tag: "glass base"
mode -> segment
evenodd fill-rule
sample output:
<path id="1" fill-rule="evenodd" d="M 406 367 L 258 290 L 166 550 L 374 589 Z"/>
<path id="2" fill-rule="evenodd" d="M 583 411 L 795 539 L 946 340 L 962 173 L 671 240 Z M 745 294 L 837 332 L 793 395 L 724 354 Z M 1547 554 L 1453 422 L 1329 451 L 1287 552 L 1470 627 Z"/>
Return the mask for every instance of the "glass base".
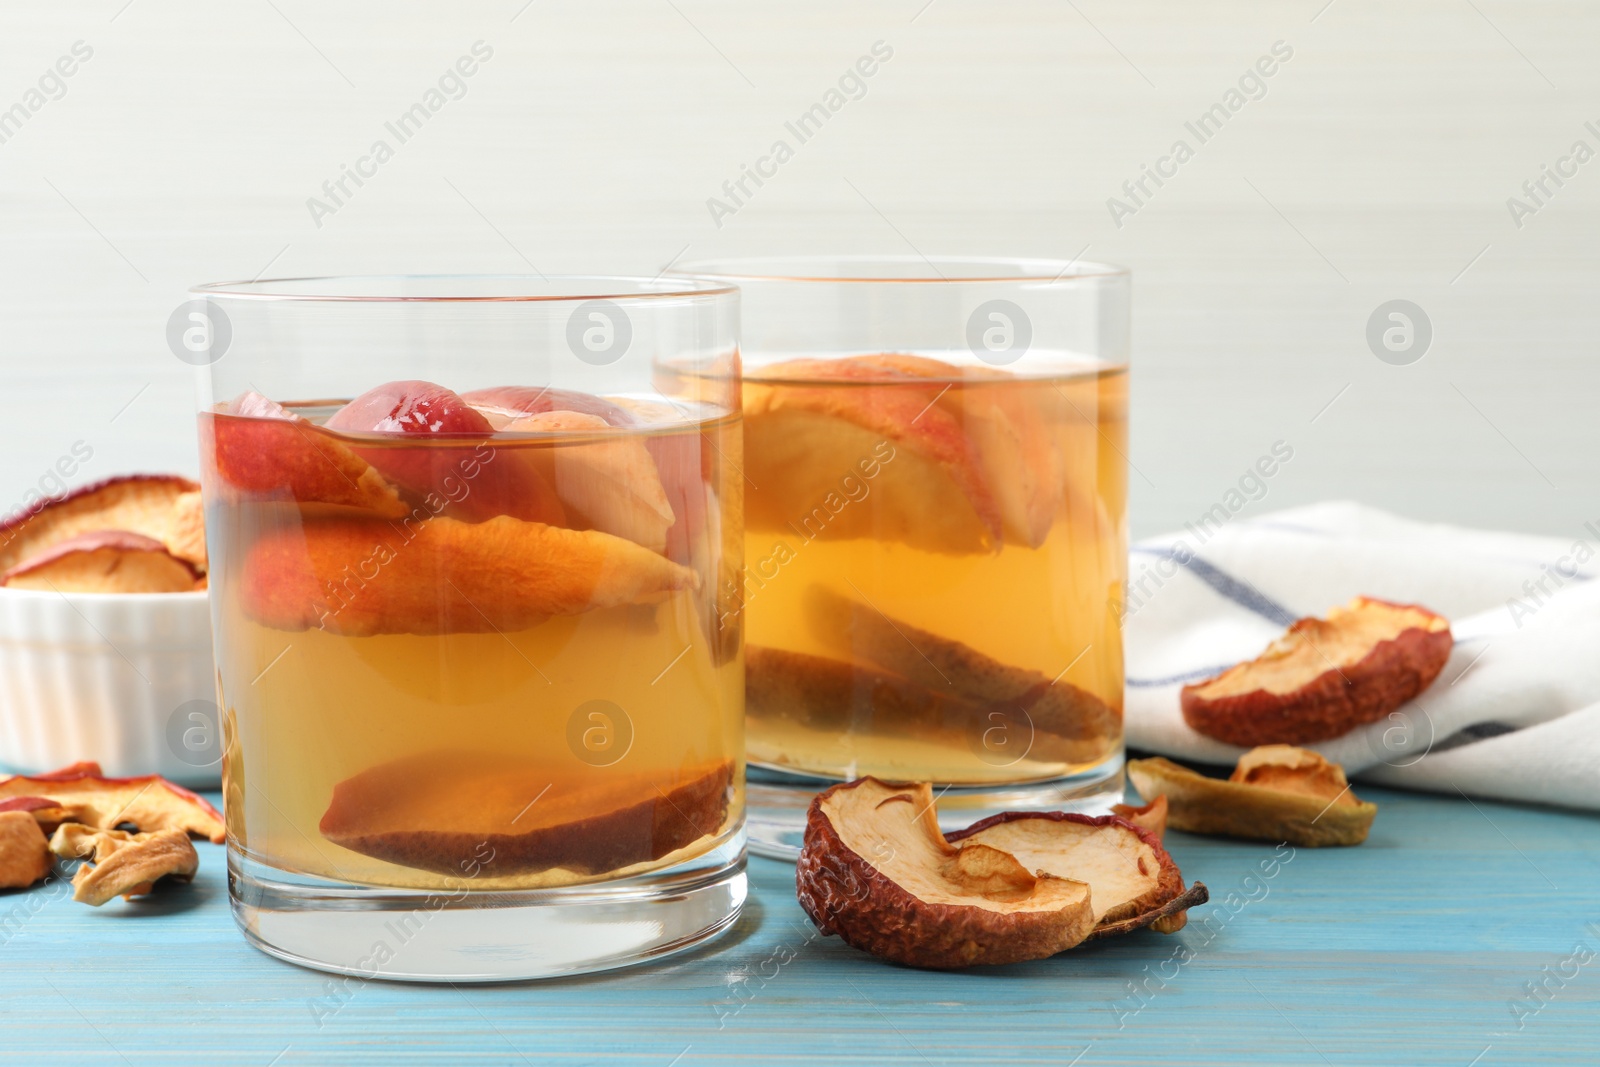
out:
<path id="1" fill-rule="evenodd" d="M 945 786 L 935 783 L 934 790 L 941 829 L 947 832 L 963 828 L 983 818 L 1006 811 L 1029 810 L 1069 811 L 1093 815 L 1109 814 L 1111 806 L 1124 800 L 1124 757 L 1120 755 L 1078 775 L 1032 782 L 987 784 L 975 786 Z M 798 858 L 803 841 L 807 812 L 815 796 L 838 781 L 752 764 L 747 764 L 746 823 L 751 853 L 791 862 Z"/>
<path id="2" fill-rule="evenodd" d="M 583 886 L 513 891 L 426 891 L 342 884 L 273 868 L 229 850 L 229 887 L 234 918 L 249 942 L 266 953 L 300 966 L 368 979 L 409 981 L 490 982 L 574 975 L 622 967 L 680 952 L 708 941 L 733 925 L 747 895 L 743 833 L 679 866 L 631 878 Z"/>

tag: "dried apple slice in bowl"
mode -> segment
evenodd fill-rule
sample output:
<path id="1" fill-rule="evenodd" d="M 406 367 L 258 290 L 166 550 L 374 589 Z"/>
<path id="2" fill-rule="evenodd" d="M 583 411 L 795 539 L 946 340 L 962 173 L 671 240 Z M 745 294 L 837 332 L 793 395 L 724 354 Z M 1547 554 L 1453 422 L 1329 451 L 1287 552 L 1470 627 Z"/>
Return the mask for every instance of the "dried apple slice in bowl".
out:
<path id="1" fill-rule="evenodd" d="M 173 555 L 161 541 L 123 530 L 103 530 L 74 535 L 30 557 L 0 575 L 0 587 L 55 591 L 121 593 L 169 593 L 195 590 L 202 576 L 194 565 Z"/>
<path id="2" fill-rule="evenodd" d="M 203 526 L 198 518 L 199 486 L 187 478 L 174 475 L 120 475 L 89 485 L 33 509 L 21 511 L 0 522 L 0 572 L 11 568 L 77 535 L 106 531 L 121 531 L 159 541 L 169 552 L 203 572 L 205 568 Z"/>

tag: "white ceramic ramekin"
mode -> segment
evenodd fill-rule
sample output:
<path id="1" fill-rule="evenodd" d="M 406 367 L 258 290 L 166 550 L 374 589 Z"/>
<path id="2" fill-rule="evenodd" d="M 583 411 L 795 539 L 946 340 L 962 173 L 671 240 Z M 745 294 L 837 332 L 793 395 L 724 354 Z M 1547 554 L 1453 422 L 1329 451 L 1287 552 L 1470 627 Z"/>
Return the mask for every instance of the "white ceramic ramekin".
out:
<path id="1" fill-rule="evenodd" d="M 49 770 L 81 760 L 97 760 L 110 777 L 156 773 L 189 787 L 214 788 L 220 783 L 220 752 L 208 593 L 118 594 L 61 593 L 0 588 L 0 766 L 19 773 Z"/>

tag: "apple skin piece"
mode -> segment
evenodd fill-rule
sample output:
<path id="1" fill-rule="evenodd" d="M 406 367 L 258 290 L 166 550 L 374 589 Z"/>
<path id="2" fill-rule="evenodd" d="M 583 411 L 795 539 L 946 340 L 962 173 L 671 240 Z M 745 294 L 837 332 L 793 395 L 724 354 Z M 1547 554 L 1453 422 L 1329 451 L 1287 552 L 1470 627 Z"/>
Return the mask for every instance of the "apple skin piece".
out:
<path id="1" fill-rule="evenodd" d="M 290 632 L 316 627 L 352 637 L 391 633 L 427 634 L 523 630 L 553 616 L 621 605 L 659 603 L 675 591 L 699 587 L 696 574 L 630 541 L 597 531 L 577 531 L 501 516 L 473 524 L 441 516 L 403 524 L 359 516 L 320 517 L 299 527 L 278 527 L 263 532 L 247 550 L 239 595 L 245 612 L 262 625 Z"/>
<path id="2" fill-rule="evenodd" d="M 32 812 L 32 817 L 42 822 L 60 808 L 70 812 L 70 821 L 108 830 L 127 822 L 146 832 L 176 828 L 221 844 L 227 839 L 221 814 L 199 795 L 155 775 L 121 778 L 104 778 L 98 763 L 83 762 L 52 772 L 34 775 L 18 775 L 0 780 L 0 802 L 23 798 L 47 798 L 56 803 L 57 809 L 42 808 Z"/>
<path id="3" fill-rule="evenodd" d="M 0 574 L 0 587 L 76 593 L 167 593 L 193 590 L 201 576 L 193 565 L 172 555 L 163 543 L 152 538 L 122 530 L 104 530 L 79 534 L 65 539 Z"/>
<path id="4" fill-rule="evenodd" d="M 200 417 L 201 459 L 214 471 L 225 501 L 259 500 L 344 505 L 368 510 L 387 518 L 399 518 L 411 511 L 395 489 L 373 466 L 334 436 L 260 394 L 248 391 L 218 412 Z"/>
<path id="5" fill-rule="evenodd" d="M 814 799 L 808 812 L 803 849 L 797 863 L 797 891 L 800 904 L 823 935 L 836 934 L 853 947 L 906 966 L 935 969 L 1012 963 L 1047 957 L 1075 946 L 1093 933 L 1095 921 L 1088 884 L 1042 872 L 1032 874 L 1003 852 L 983 847 L 969 859 L 940 833 L 931 785 L 894 785 L 869 777 L 829 788 Z"/>
<path id="6" fill-rule="evenodd" d="M 329 841 L 356 852 L 402 866 L 461 877 L 476 864 L 493 877 L 539 873 L 556 867 L 594 876 L 661 858 L 723 828 L 735 766 L 730 760 L 669 772 L 640 773 L 564 772 L 491 753 L 429 753 L 372 768 L 337 784 L 319 829 Z"/>
<path id="7" fill-rule="evenodd" d="M 567 516 L 555 494 L 522 450 L 496 448 L 491 438 L 495 428 L 483 414 L 454 392 L 434 383 L 417 380 L 386 382 L 352 399 L 325 421 L 326 429 L 349 435 L 382 435 L 364 440 L 347 435 L 349 448 L 417 500 L 448 500 L 448 514 L 469 521 L 482 521 L 501 515 L 558 525 L 566 524 Z M 429 439 L 425 445 L 413 440 L 395 442 L 394 437 Z"/>
<path id="8" fill-rule="evenodd" d="M 1337 738 L 1355 728 L 1381 719 L 1431 686 L 1448 659 L 1453 643 L 1448 620 L 1424 608 L 1361 596 L 1330 612 L 1327 619 L 1301 618 L 1257 658 L 1200 683 L 1184 686 L 1180 698 L 1184 719 L 1197 733 L 1244 748 L 1273 744 L 1300 745 Z"/>
<path id="9" fill-rule="evenodd" d="M 461 393 L 461 398 L 481 413 L 495 430 L 506 428 L 509 423 L 523 417 L 557 411 L 575 412 L 600 418 L 609 426 L 623 428 L 634 426 L 636 421 L 630 412 L 611 401 L 586 393 L 548 387 L 500 386 Z"/>
<path id="10" fill-rule="evenodd" d="M 825 360 L 801 359 L 766 366 L 746 381 L 744 413 L 746 472 L 757 491 L 749 498 L 747 522 L 756 529 L 806 529 L 808 537 L 832 539 L 873 538 L 949 555 L 997 551 L 1002 539 L 1002 516 L 975 448 L 958 418 L 936 402 L 949 387 L 855 358 Z M 830 494 L 837 495 L 841 479 L 858 473 L 859 464 L 877 461 L 883 466 L 869 497 L 816 524 L 807 524 Z"/>
<path id="11" fill-rule="evenodd" d="M 552 410 L 514 418 L 500 429 L 504 433 L 588 435 L 591 439 L 539 449 L 537 455 L 545 479 L 578 523 L 630 540 L 660 554 L 666 548 L 667 532 L 677 520 L 650 452 L 638 437 L 607 435 L 613 425 L 600 416 L 567 410 Z"/>
<path id="12" fill-rule="evenodd" d="M 947 834 L 948 841 L 983 843 L 1014 856 L 1025 868 L 1088 882 L 1097 926 L 1091 938 L 1123 933 L 1149 926 L 1162 933 L 1174 933 L 1186 924 L 1186 908 L 1207 901 L 1208 892 L 1202 882 L 1186 889 L 1179 869 L 1158 836 L 1117 815 L 1094 816 L 1059 812 L 1006 812 L 981 820 L 966 829 Z"/>
<path id="13" fill-rule="evenodd" d="M 0 889 L 20 889 L 30 886 L 47 876 L 51 868 L 51 858 L 47 839 L 34 818 L 25 811 L 0 811 Z"/>
<path id="14" fill-rule="evenodd" d="M 1274 744 L 1247 752 L 1232 780 L 1213 779 L 1161 757 L 1129 761 L 1127 774 L 1143 797 L 1167 799 L 1169 827 L 1191 833 L 1291 843 L 1307 847 L 1360 845 L 1367 837 L 1378 809 L 1375 804 L 1358 800 L 1350 790 L 1342 769 L 1313 752 Z"/>
<path id="15" fill-rule="evenodd" d="M 172 475 L 121 475 L 88 485 L 34 509 L 22 509 L 0 523 L 0 571 L 5 571 L 72 536 L 93 531 L 122 530 L 152 538 L 171 546 L 175 511 L 179 501 L 200 488 L 190 479 Z"/>

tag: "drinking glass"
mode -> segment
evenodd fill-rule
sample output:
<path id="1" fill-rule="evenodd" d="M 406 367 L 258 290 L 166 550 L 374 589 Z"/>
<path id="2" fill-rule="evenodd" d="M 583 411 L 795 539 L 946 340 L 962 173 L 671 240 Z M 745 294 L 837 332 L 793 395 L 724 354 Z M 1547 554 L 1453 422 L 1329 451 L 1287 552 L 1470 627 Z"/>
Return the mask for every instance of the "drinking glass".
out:
<path id="1" fill-rule="evenodd" d="M 265 952 L 315 968 L 386 979 L 485 981 L 580 973 L 654 958 L 699 943 L 730 925 L 744 900 L 742 618 L 727 596 L 741 567 L 742 539 L 736 290 L 677 278 L 349 277 L 224 283 L 196 287 L 187 326 L 200 370 L 199 431 L 224 764 L 230 899 L 244 936 Z"/>
<path id="2" fill-rule="evenodd" d="M 864 775 L 936 783 L 942 822 L 952 828 L 1004 809 L 1045 807 L 1098 811 L 1121 799 L 1123 663 L 1119 624 L 1126 567 L 1126 442 L 1129 353 L 1129 275 L 1115 266 L 1067 261 L 879 257 L 750 259 L 684 265 L 682 274 L 741 287 L 746 504 L 747 728 L 751 848 L 792 857 L 801 841 L 806 807 L 820 787 Z"/>

